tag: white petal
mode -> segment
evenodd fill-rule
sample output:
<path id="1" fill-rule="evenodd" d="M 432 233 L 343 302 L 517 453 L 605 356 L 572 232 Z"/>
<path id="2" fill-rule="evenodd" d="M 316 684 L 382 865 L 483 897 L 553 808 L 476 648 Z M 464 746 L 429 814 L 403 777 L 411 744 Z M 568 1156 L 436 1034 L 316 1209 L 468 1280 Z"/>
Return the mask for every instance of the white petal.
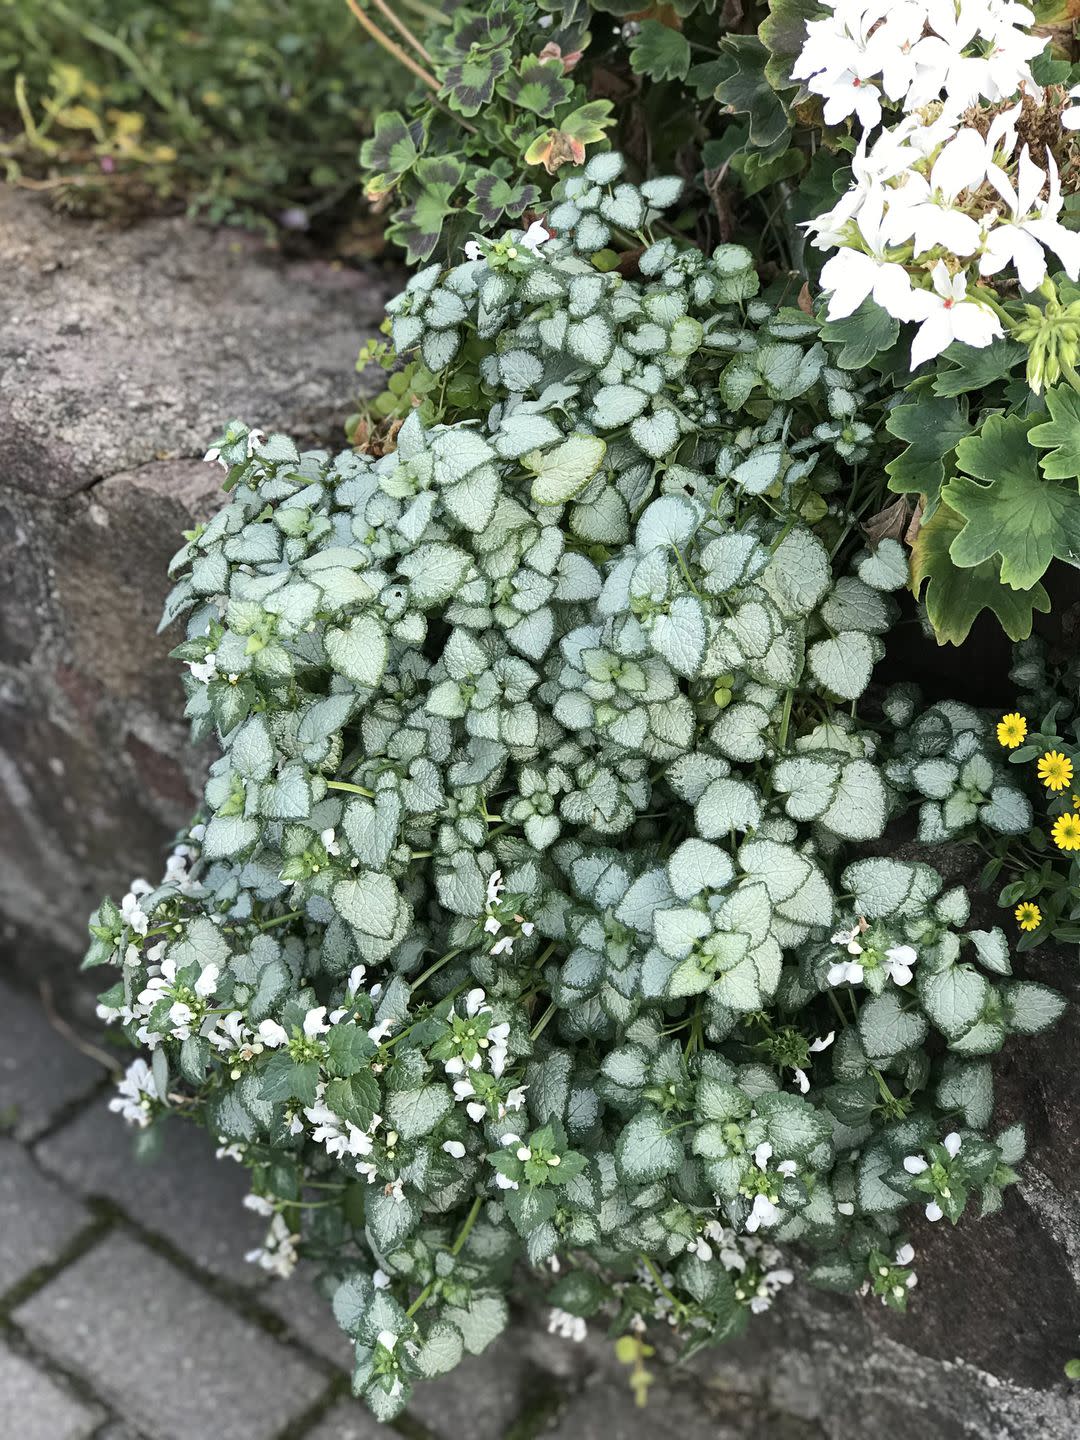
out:
<path id="1" fill-rule="evenodd" d="M 943 1146 L 951 1158 L 955 1158 L 961 1147 L 961 1136 L 956 1132 L 950 1132 L 943 1140 Z"/>
<path id="2" fill-rule="evenodd" d="M 919 1174 L 925 1171 L 928 1167 L 928 1163 L 924 1156 L 918 1156 L 912 1155 L 904 1158 L 903 1167 L 906 1172 L 913 1175 Z"/>

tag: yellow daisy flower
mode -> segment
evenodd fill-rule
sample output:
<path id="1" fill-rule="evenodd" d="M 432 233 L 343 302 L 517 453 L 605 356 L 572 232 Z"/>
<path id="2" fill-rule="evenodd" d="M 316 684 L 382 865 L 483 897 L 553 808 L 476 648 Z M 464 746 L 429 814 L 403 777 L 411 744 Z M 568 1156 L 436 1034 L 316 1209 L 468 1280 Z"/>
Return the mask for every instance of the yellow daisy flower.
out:
<path id="1" fill-rule="evenodd" d="M 1042 914 L 1040 908 L 1032 902 L 1023 902 L 1016 907 L 1014 914 L 1021 930 L 1026 931 L 1032 931 L 1038 928 L 1042 919 Z"/>
<path id="2" fill-rule="evenodd" d="M 1067 851 L 1073 851 L 1080 850 L 1080 813 L 1066 813 L 1058 818 L 1052 828 L 1051 834 L 1056 845 L 1061 849 Z"/>
<path id="3" fill-rule="evenodd" d="M 1015 711 L 1003 716 L 997 727 L 997 738 L 1000 745 L 1005 748 L 1012 749 L 1020 745 L 1026 737 L 1027 731 L 1027 722 L 1025 717 Z"/>
<path id="4" fill-rule="evenodd" d="M 1051 751 L 1046 753 L 1039 759 L 1037 767 L 1039 778 L 1048 789 L 1055 792 L 1062 790 L 1071 784 L 1073 777 L 1073 763 L 1061 752 Z"/>

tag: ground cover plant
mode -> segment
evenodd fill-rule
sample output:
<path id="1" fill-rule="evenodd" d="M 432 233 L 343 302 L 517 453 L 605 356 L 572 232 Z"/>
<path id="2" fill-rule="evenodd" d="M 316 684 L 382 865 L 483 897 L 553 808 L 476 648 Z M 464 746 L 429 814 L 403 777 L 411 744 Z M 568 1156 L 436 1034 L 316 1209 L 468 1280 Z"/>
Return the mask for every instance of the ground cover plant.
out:
<path id="1" fill-rule="evenodd" d="M 1038 944 L 1077 941 L 1080 816 L 1076 658 L 1031 625 L 1077 557 L 1073 290 L 1080 262 L 1071 213 L 1070 70 L 1022 6 L 932 7 L 775 6 L 754 34 L 690 4 L 648 19 L 519 4 L 397 37 L 413 58 L 416 108 L 379 121 L 364 158 L 416 268 L 364 358 L 388 376 L 337 457 L 233 422 L 207 453 L 223 469 L 227 503 L 177 553 L 164 623 L 187 625 L 178 648 L 193 735 L 220 743 L 200 808 L 156 886 L 142 880 L 94 914 L 88 963 L 117 969 L 100 1011 L 141 1047 L 113 1103 L 149 1144 L 170 1112 L 190 1114 L 252 1175 L 251 1204 L 269 1223 L 255 1262 L 282 1276 L 308 1255 L 356 1347 L 355 1388 L 383 1420 L 400 1413 L 415 1386 L 491 1343 L 516 1292 L 543 1291 L 560 1334 L 608 1328 L 643 1395 L 650 1321 L 669 1324 L 686 1354 L 737 1333 L 795 1282 L 913 1302 L 920 1229 L 995 1212 L 1025 1153 L 1024 1125 L 995 1123 L 993 1055 L 1054 1024 L 1065 1000 L 1037 977 Z M 1017 641 L 1003 712 L 924 694 L 898 658 L 903 627 L 958 645 L 981 615 Z M 960 841 L 986 850 L 978 896 L 944 882 L 931 857 Z M 688 116 L 665 171 L 633 130 L 679 100 Z M 919 860 L 894 858 L 900 838 L 923 846 Z"/>
<path id="2" fill-rule="evenodd" d="M 127 219 L 160 207 L 184 208 L 206 220 L 269 231 L 306 230 L 329 237 L 365 213 L 356 163 L 358 148 L 376 113 L 408 92 L 408 74 L 378 63 L 379 49 L 360 32 L 344 6 L 274 0 L 179 0 L 166 6 L 141 0 L 92 0 L 76 7 L 63 0 L 4 0 L 0 7 L 0 154 L 6 179 L 42 190 L 75 213 L 101 213 Z"/>

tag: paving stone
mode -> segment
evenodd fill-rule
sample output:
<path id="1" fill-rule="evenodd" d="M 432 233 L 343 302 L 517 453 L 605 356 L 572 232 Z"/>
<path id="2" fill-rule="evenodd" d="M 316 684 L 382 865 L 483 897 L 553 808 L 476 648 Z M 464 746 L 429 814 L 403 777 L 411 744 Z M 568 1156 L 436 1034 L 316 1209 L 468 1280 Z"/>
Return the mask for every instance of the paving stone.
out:
<path id="1" fill-rule="evenodd" d="M 81 1374 L 111 1408 L 154 1440 L 271 1440 L 315 1402 L 327 1382 L 305 1360 L 216 1299 L 157 1254 L 124 1234 L 113 1233 L 64 1271 L 14 1312 L 13 1318 L 42 1350 L 62 1358 L 65 1365 Z"/>
<path id="2" fill-rule="evenodd" d="M 5 1293 L 37 1268 L 56 1259 L 68 1243 L 92 1218 L 82 1206 L 41 1173 L 25 1151 L 13 1141 L 0 1138 L 0 1294 Z"/>
<path id="3" fill-rule="evenodd" d="M 749 1440 L 766 1435 L 769 1440 L 817 1440 L 821 1432 L 787 1417 L 765 1416 L 761 1410 L 744 1403 L 727 1411 L 704 1406 L 696 1389 L 686 1385 L 676 1390 L 657 1383 L 650 1387 L 647 1407 L 638 1408 L 627 1383 L 599 1378 L 566 1406 L 554 1428 L 546 1433 L 550 1440 Z"/>
<path id="4" fill-rule="evenodd" d="M 29 1361 L 0 1344 L 0 1406 L 7 1417 L 3 1433 L 16 1440 L 82 1440 L 91 1435 L 103 1418 L 101 1412 L 88 1407 Z"/>
<path id="5" fill-rule="evenodd" d="M 318 1273 L 317 1266 L 302 1262 L 289 1279 L 282 1281 L 274 1280 L 260 1293 L 259 1303 L 281 1317 L 292 1335 L 345 1373 L 351 1372 L 354 1346 L 334 1318 L 330 1299 L 320 1294 L 313 1282 Z"/>
<path id="6" fill-rule="evenodd" d="M 0 1012 L 4 1017 L 4 1044 L 0 1056 L 0 1129 L 22 1140 L 40 1133 L 68 1105 L 91 1092 L 104 1073 L 101 1067 L 63 1038 L 49 1023 L 39 1002 L 0 979 Z"/>
<path id="7" fill-rule="evenodd" d="M 508 1330 L 480 1356 L 466 1358 L 454 1371 L 436 1380 L 418 1384 L 407 1412 L 445 1440 L 502 1440 L 515 1420 L 551 1401 L 555 1381 L 550 1373 L 535 1366 L 515 1329 Z"/>
<path id="8" fill-rule="evenodd" d="M 305 1435 L 304 1440 L 390 1440 L 394 1432 L 378 1424 L 360 1400 L 342 1402 L 335 1406 L 312 1431 Z"/>
<path id="9" fill-rule="evenodd" d="M 161 1154 L 145 1163 L 134 1158 L 131 1129 L 102 1101 L 92 1105 L 38 1146 L 36 1153 L 43 1167 L 83 1194 L 108 1198 L 145 1228 L 162 1237 L 197 1265 L 247 1287 L 264 1283 L 264 1273 L 244 1260 L 245 1252 L 261 1243 L 268 1222 L 245 1209 L 242 1202 L 249 1189 L 245 1170 L 231 1161 L 214 1159 L 215 1144 L 206 1131 L 177 1117 L 168 1124 Z"/>

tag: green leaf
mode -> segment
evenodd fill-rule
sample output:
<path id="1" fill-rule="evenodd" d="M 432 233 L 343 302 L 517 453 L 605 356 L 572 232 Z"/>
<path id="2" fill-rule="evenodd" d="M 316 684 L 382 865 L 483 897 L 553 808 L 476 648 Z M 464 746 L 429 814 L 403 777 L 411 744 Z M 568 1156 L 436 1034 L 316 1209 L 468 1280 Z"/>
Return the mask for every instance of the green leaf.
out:
<path id="1" fill-rule="evenodd" d="M 680 31 L 651 19 L 645 19 L 630 40 L 630 61 L 632 70 L 655 81 L 684 80 L 690 68 L 691 52 L 689 43 Z"/>
<path id="2" fill-rule="evenodd" d="M 885 424 L 889 433 L 908 443 L 904 451 L 886 465 L 890 489 L 897 493 L 924 493 L 932 504 L 937 502 L 946 472 L 946 459 L 950 460 L 959 442 L 972 433 L 972 428 L 956 399 L 921 395 L 914 403 L 898 406 L 889 413 Z"/>
<path id="3" fill-rule="evenodd" d="M 339 881 L 332 892 L 334 906 L 346 921 L 357 931 L 381 939 L 389 939 L 394 933 L 401 904 L 401 899 L 394 880 L 388 875 L 369 870 L 351 878 Z"/>
<path id="4" fill-rule="evenodd" d="M 957 466 L 966 473 L 950 482 L 942 492 L 943 501 L 966 522 L 950 546 L 951 559 L 962 568 L 976 567 L 995 556 L 1001 556 L 1000 580 L 1018 591 L 1034 587 L 1054 558 L 1080 557 L 1080 493 L 1072 486 L 1040 476 L 1027 435 L 1036 422 L 1030 417 L 990 415 L 979 433 L 962 440 L 957 448 Z"/>
<path id="5" fill-rule="evenodd" d="M 859 1014 L 858 1030 L 867 1058 L 874 1062 L 889 1060 L 920 1045 L 926 1037 L 928 1026 L 925 1018 L 918 1010 L 906 1009 L 895 990 L 890 989 L 862 1004 Z"/>
<path id="6" fill-rule="evenodd" d="M 973 1026 L 981 1016 L 992 992 L 988 981 L 979 972 L 962 965 L 954 965 L 942 971 L 935 972 L 923 971 L 919 973 L 917 985 L 919 997 L 928 1016 L 949 1040 L 958 1039 Z"/>
<path id="7" fill-rule="evenodd" d="M 453 1101 L 450 1091 L 442 1084 L 434 1084 L 416 1090 L 392 1092 L 388 1097 L 387 1110 L 392 1126 L 405 1141 L 414 1140 L 431 1132 L 442 1118 L 452 1107 Z"/>
<path id="8" fill-rule="evenodd" d="M 792 1159 L 805 1162 L 816 1147 L 829 1139 L 832 1132 L 832 1123 L 810 1103 L 799 1096 L 780 1091 L 759 1096 L 756 1102 L 757 1111 L 766 1123 L 769 1140 L 778 1159 Z"/>
<path id="9" fill-rule="evenodd" d="M 1004 993 L 1006 1015 L 1010 1032 L 1028 1035 L 1036 1034 L 1050 1027 L 1059 1019 L 1065 1008 L 1065 998 L 1049 987 L 1035 982 L 1015 982 L 1005 988 Z"/>
<path id="10" fill-rule="evenodd" d="M 281 1101 L 295 1099 L 309 1106 L 315 1103 L 317 1087 L 319 1080 L 319 1064 L 316 1060 L 298 1063 L 286 1051 L 282 1050 L 272 1055 L 269 1061 L 260 1073 L 260 1092 L 263 1099 L 271 1101 Z"/>
<path id="11" fill-rule="evenodd" d="M 558 505 L 566 503 L 580 493 L 600 468 L 606 452 L 606 442 L 597 436 L 572 435 L 553 449 L 545 453 L 534 451 L 524 457 L 521 464 L 534 475 L 531 491 L 532 500 L 539 505 Z"/>
<path id="12" fill-rule="evenodd" d="M 811 672 L 824 689 L 843 700 L 855 700 L 862 694 L 869 682 L 875 661 L 874 644 L 864 631 L 844 631 L 837 635 L 817 642 L 808 649 L 807 660 Z"/>
<path id="13" fill-rule="evenodd" d="M 701 603 L 695 596 L 685 595 L 676 598 L 669 607 L 667 613 L 658 615 L 654 621 L 650 634 L 652 649 L 667 661 L 676 674 L 692 679 L 699 673 L 705 650 L 706 638 L 706 625 Z"/>
<path id="14" fill-rule="evenodd" d="M 1050 612 L 1050 598 L 1040 582 L 1023 591 L 1002 584 L 997 556 L 970 567 L 961 568 L 952 557 L 951 548 L 965 526 L 965 519 L 942 502 L 928 521 L 923 521 L 915 537 L 911 557 L 911 587 L 914 594 L 922 598 L 939 644 L 962 645 L 978 615 L 985 609 L 992 610 L 1008 637 L 1017 642 L 1031 635 L 1034 611 Z"/>
<path id="15" fill-rule="evenodd" d="M 384 624 L 377 616 L 365 614 L 355 618 L 347 628 L 328 630 L 324 637 L 324 646 L 330 662 L 338 672 L 356 684 L 371 686 L 377 685 L 385 672 L 388 654 L 388 642 Z"/>
<path id="16" fill-rule="evenodd" d="M 1047 479 L 1080 479 L 1080 395 L 1070 386 L 1062 385 L 1046 391 L 1045 402 L 1052 419 L 1032 426 L 1028 432 L 1028 440 L 1032 445 L 1050 452 L 1039 457 L 1039 463 Z"/>
<path id="17" fill-rule="evenodd" d="M 821 328 L 821 338 L 828 344 L 839 347 L 836 363 L 843 369 L 864 370 L 877 354 L 895 344 L 899 333 L 899 324 L 889 313 L 868 298 L 854 312 L 845 318 L 824 323 Z"/>
<path id="18" fill-rule="evenodd" d="M 677 1169 L 682 1160 L 683 1150 L 675 1135 L 665 1133 L 667 1124 L 663 1116 L 652 1110 L 646 1110 L 634 1116 L 622 1130 L 616 1143 L 616 1163 L 623 1180 L 632 1183 L 649 1183 L 657 1180 Z"/>

